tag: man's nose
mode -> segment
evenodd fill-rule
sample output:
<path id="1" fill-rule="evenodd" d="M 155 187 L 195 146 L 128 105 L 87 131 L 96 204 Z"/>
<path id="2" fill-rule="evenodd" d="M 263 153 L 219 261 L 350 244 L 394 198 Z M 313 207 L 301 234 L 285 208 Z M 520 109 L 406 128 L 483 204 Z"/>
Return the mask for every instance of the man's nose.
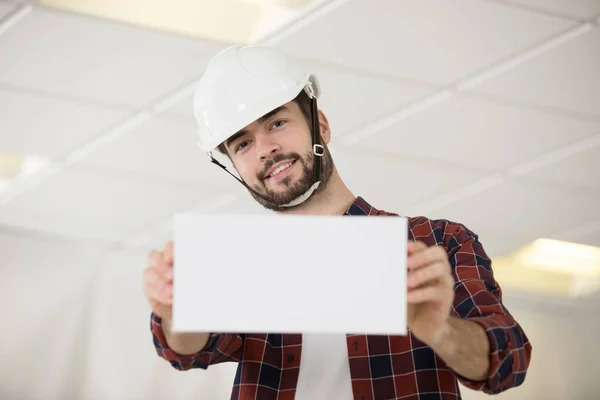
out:
<path id="1" fill-rule="evenodd" d="M 256 138 L 256 144 L 257 158 L 262 161 L 272 156 L 281 150 L 280 146 L 268 135 L 262 135 Z"/>

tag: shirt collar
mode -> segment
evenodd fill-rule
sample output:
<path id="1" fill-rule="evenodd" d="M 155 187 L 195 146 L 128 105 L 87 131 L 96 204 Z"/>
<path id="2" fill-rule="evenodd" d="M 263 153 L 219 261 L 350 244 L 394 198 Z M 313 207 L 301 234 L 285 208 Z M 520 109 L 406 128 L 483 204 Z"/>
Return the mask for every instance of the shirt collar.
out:
<path id="1" fill-rule="evenodd" d="M 373 207 L 365 200 L 362 197 L 358 196 L 352 204 L 348 208 L 343 215 L 362 216 L 367 216 L 377 212 L 377 210 Z"/>

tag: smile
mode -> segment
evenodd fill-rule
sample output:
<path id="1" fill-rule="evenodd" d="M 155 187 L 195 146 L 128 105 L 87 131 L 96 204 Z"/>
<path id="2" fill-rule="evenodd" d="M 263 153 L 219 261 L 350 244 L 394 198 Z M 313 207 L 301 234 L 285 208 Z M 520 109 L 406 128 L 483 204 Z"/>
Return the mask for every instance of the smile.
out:
<path id="1" fill-rule="evenodd" d="M 292 161 L 289 161 L 284 163 L 280 165 L 272 171 L 267 175 L 266 174 L 265 180 L 277 179 L 282 178 L 290 173 L 291 169 L 291 167 L 295 164 L 296 160 Z"/>

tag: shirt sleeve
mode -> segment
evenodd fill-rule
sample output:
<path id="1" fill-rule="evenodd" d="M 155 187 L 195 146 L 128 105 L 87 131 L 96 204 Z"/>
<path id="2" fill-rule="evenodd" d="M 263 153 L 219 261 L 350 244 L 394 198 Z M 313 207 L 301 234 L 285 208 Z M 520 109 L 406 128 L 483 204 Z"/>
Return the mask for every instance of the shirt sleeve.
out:
<path id="1" fill-rule="evenodd" d="M 153 313 L 151 315 L 151 332 L 153 336 L 153 340 L 157 354 L 169 362 L 176 369 L 184 371 L 194 368 L 208 369 L 208 366 L 229 361 L 239 362 L 241 358 L 243 339 L 242 335 L 223 333 L 211 333 L 208 341 L 204 348 L 197 353 L 189 355 L 180 355 L 173 351 L 169 346 L 165 338 L 161 323 L 161 318 Z"/>
<path id="2" fill-rule="evenodd" d="M 453 308 L 457 317 L 472 321 L 482 326 L 486 333 L 490 344 L 490 371 L 487 381 L 475 382 L 460 376 L 458 378 L 466 387 L 490 394 L 496 394 L 523 383 L 530 363 L 532 347 L 524 331 L 503 304 L 501 288 L 494 278 L 491 262 L 477 236 L 463 225 L 448 222 L 444 228 L 443 241 L 447 249 L 455 280 L 455 297 Z"/>

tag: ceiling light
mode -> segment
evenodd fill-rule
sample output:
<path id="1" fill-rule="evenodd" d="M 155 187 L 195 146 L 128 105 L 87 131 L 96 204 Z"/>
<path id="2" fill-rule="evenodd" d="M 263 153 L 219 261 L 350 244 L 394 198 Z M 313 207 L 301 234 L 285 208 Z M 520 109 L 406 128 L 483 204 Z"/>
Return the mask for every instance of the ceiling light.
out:
<path id="1" fill-rule="evenodd" d="M 600 248 L 582 244 L 549 239 L 538 239 L 515 255 L 519 263 L 524 267 L 529 268 L 562 272 L 573 275 L 588 277 L 594 277 L 600 275 Z"/>
<path id="2" fill-rule="evenodd" d="M 5 154 L 0 153 L 0 179 L 6 180 L 10 180 L 19 176 L 27 175 L 31 175 L 46 167 L 50 162 L 48 159 L 31 155 Z"/>
<path id="3" fill-rule="evenodd" d="M 47 170 L 51 163 L 49 159 L 31 155 L 25 155 L 0 153 L 0 205 L 12 199 L 11 192 L 15 192 L 15 186 L 20 186 L 13 183 L 22 182 L 38 175 L 40 171 Z"/>
<path id="4" fill-rule="evenodd" d="M 207 0 L 203 1 L 191 0 L 113 0 L 38 0 L 41 5 L 67 11 L 126 23 L 131 25 L 225 43 L 236 44 L 248 44 L 254 41 L 257 36 L 262 36 L 277 30 L 289 23 L 309 6 L 322 0 Z"/>
<path id="5" fill-rule="evenodd" d="M 600 248 L 579 243 L 567 242 L 551 239 L 541 238 L 519 249 L 510 255 L 494 260 L 494 269 L 496 277 L 500 285 L 524 291 L 572 297 L 579 296 L 600 290 Z"/>
<path id="6" fill-rule="evenodd" d="M 260 5 L 261 6 L 271 7 L 294 8 L 300 8 L 308 6 L 314 0 L 239 0 L 241 1 Z"/>

